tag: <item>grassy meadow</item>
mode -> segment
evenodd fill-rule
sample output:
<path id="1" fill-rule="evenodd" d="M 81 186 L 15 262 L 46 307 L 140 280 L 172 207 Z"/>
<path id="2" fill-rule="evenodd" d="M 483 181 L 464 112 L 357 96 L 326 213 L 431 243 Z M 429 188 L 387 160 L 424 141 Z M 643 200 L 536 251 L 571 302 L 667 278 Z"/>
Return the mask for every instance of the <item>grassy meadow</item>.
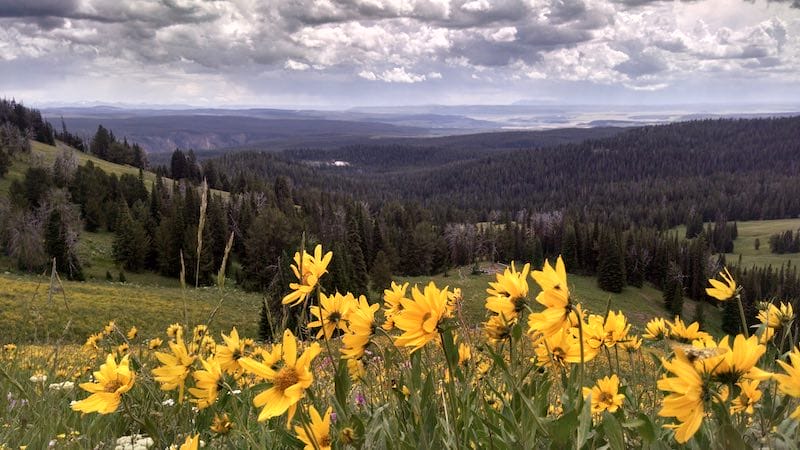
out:
<path id="1" fill-rule="evenodd" d="M 718 339 L 682 322 L 644 322 L 659 314 L 660 293 L 647 286 L 610 297 L 610 309 L 622 313 L 605 315 L 609 295 L 599 292 L 593 278 L 543 272 L 537 280 L 512 274 L 504 276 L 496 302 L 511 318 L 484 309 L 485 289 L 495 275 L 461 275 L 456 269 L 447 277 L 408 279 L 424 290 L 422 298 L 397 290 L 388 295 L 382 310 L 344 295 L 321 297 L 304 275 L 300 284 L 309 288 L 306 303 L 286 307 L 300 317 L 298 325 L 277 333 L 271 343 L 254 342 L 259 297 L 228 290 L 219 313 L 207 328 L 202 325 L 219 300 L 217 289 L 186 290 L 186 317 L 181 289 L 102 282 L 64 283 L 64 293 L 48 300 L 46 278 L 0 275 L 0 326 L 7 332 L 0 357 L 0 442 L 5 448 L 124 449 L 172 448 L 179 449 L 213 448 L 398 449 L 528 448 L 623 449 L 707 449 L 792 448 L 800 438 L 797 419 L 789 417 L 800 402 L 791 395 L 796 376 L 784 373 L 800 369 L 800 351 L 789 358 L 784 354 L 790 317 L 781 317 L 770 339 L 757 336 Z M 516 311 L 511 293 L 522 285 L 529 287 L 529 301 L 541 291 L 544 298 L 559 299 L 561 285 L 569 286 L 571 302 L 580 302 L 587 315 L 580 320 L 557 302 L 546 308 L 532 302 L 533 315 Z M 747 378 L 759 368 L 778 374 L 751 385 Z M 689 361 L 679 342 L 706 353 Z M 303 272 L 318 270 L 318 264 L 308 260 Z M 463 290 L 460 300 L 443 285 Z M 491 327 L 475 326 L 490 316 Z M 301 312 L 310 304 L 311 317 Z M 431 280 L 439 287 L 423 288 Z"/>
<path id="2" fill-rule="evenodd" d="M 737 222 L 738 236 L 734 243 L 734 252 L 725 255 L 728 262 L 738 262 L 741 255 L 741 263 L 744 267 L 757 266 L 769 266 L 778 267 L 782 264 L 790 263 L 794 265 L 800 264 L 800 253 L 790 254 L 774 254 L 770 252 L 769 239 L 771 235 L 790 230 L 794 231 L 800 228 L 800 218 L 796 219 L 790 219 L 755 221 Z M 759 250 L 755 249 L 755 239 L 760 241 Z"/>
<path id="3" fill-rule="evenodd" d="M 605 313 L 607 307 L 615 311 L 621 310 L 627 315 L 634 327 L 641 330 L 647 322 L 655 317 L 670 317 L 663 305 L 662 292 L 648 283 L 641 288 L 626 286 L 622 293 L 616 294 L 603 291 L 597 285 L 596 277 L 577 275 L 569 275 L 569 281 L 571 290 L 588 311 L 599 314 Z M 437 285 L 461 289 L 464 298 L 463 311 L 468 323 L 477 326 L 487 318 L 487 312 L 484 306 L 487 296 L 488 283 L 495 280 L 495 275 L 491 272 L 489 263 L 481 266 L 487 273 L 472 275 L 470 266 L 453 269 L 445 276 L 441 274 L 433 277 L 407 277 L 397 280 L 423 286 L 433 280 Z M 711 305 L 705 307 L 706 330 L 714 334 L 720 334 L 720 312 Z M 683 318 L 692 319 L 695 315 L 695 309 L 698 302 L 685 298 Z M 537 291 L 534 286 L 532 298 Z"/>
<path id="4" fill-rule="evenodd" d="M 179 286 L 171 287 L 100 281 L 94 282 L 79 282 L 63 281 L 63 291 L 58 284 L 50 296 L 50 278 L 26 275 L 0 274 L 0 327 L 3 341 L 18 343 L 83 343 L 88 336 L 110 321 L 115 321 L 122 329 L 137 325 L 143 336 L 152 337 L 160 335 L 172 323 L 178 322 L 195 324 L 205 323 L 215 308 L 222 302 L 213 324 L 225 330 L 235 326 L 252 337 L 256 334 L 262 296 L 228 288 L 222 292 L 215 288 L 189 289 L 184 293 Z"/>

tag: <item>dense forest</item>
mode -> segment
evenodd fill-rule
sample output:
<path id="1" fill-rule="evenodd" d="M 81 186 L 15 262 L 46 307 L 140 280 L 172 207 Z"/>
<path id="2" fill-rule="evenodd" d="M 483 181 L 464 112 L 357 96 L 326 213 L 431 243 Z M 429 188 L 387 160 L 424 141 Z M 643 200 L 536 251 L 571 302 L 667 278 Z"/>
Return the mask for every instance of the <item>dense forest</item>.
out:
<path id="1" fill-rule="evenodd" d="M 7 198 L 0 198 L 0 248 L 23 270 L 41 270 L 55 258 L 59 272 L 77 280 L 83 278 L 76 247 L 81 232 L 106 230 L 114 233 L 113 256 L 121 271 L 150 271 L 176 278 L 184 265 L 189 279 L 211 284 L 231 233 L 235 240 L 229 270 L 243 288 L 265 292 L 275 309 L 289 281 L 288 260 L 296 247 L 321 243 L 335 252 L 326 288 L 343 292 L 377 292 L 387 286 L 393 275 L 431 275 L 485 261 L 530 261 L 539 266 L 545 258 L 563 254 L 570 271 L 597 276 L 600 288 L 613 292 L 650 282 L 664 291 L 664 309 L 680 312 L 684 296 L 705 302 L 705 284 L 726 262 L 711 255 L 733 251 L 737 220 L 786 217 L 800 215 L 800 148 L 793 138 L 800 130 L 800 119 L 772 119 L 701 121 L 629 130 L 581 143 L 494 153 L 488 156 L 454 147 L 408 146 L 404 144 L 348 146 L 337 150 L 297 150 L 281 153 L 238 153 L 200 162 L 193 151 L 175 150 L 169 165 L 156 167 L 157 181 L 147 186 L 141 171 L 148 164 L 139 146 L 119 140 L 102 126 L 83 149 L 103 159 L 140 167 L 140 176 L 108 174 L 90 162 L 79 166 L 73 150 L 65 146 L 51 167 L 31 166 L 22 179 L 12 181 Z M 796 267 L 735 270 L 747 293 L 744 302 L 752 320 L 757 300 L 772 296 L 800 299 L 800 281 Z M 33 137 L 31 130 L 8 120 L 1 125 L 16 136 Z M 723 325 L 730 333 L 740 325 L 734 311 L 726 312 Z M 10 157 L 25 150 L 25 138 L 13 152 L 5 142 L 1 150 Z M 680 236 L 668 228 L 686 223 L 686 234 Z M 203 248 L 197 249 L 198 226 L 203 237 Z M 33 113 L 23 107 L 24 117 L 38 117 Z M 350 165 L 329 165 L 329 161 L 345 161 Z M 212 195 L 208 187 L 226 191 Z M 59 136 L 71 136 L 64 126 Z"/>
<path id="2" fill-rule="evenodd" d="M 704 221 L 713 221 L 719 211 L 732 220 L 747 220 L 794 217 L 800 214 L 800 152 L 800 117 L 750 120 L 705 120 L 631 129 L 606 138 L 550 147 L 498 152 L 479 158 L 470 150 L 464 150 L 458 160 L 458 149 L 448 148 L 362 145 L 333 150 L 297 150 L 281 154 L 253 153 L 234 154 L 214 160 L 216 166 L 229 173 L 249 175 L 256 179 L 272 179 L 279 174 L 289 176 L 295 185 L 350 192 L 374 205 L 393 200 L 415 201 L 433 210 L 475 221 L 486 221 L 492 211 L 549 210 L 572 210 L 621 222 L 650 225 L 665 228 L 683 223 L 692 211 L 697 211 Z M 336 160 L 347 161 L 351 165 L 342 167 L 309 163 Z M 288 160 L 301 161 L 303 165 L 289 165 Z"/>

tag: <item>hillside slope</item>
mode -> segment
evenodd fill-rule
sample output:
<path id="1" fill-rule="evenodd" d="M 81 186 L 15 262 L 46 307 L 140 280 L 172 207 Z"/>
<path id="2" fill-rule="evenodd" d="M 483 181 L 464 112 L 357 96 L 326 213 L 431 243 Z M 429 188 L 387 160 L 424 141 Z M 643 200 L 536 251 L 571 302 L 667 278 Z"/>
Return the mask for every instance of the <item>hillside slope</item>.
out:
<path id="1" fill-rule="evenodd" d="M 15 180 L 21 180 L 29 167 L 37 165 L 51 168 L 60 151 L 65 148 L 71 148 L 59 141 L 53 146 L 31 140 L 31 153 L 27 155 L 16 155 L 8 173 L 0 179 L 0 194 L 7 194 L 10 184 Z M 90 154 L 78 151 L 73 149 L 80 166 L 90 161 L 97 167 L 109 174 L 120 176 L 126 174 L 133 175 L 138 177 L 139 169 L 129 165 L 122 165 L 106 161 Z M 147 189 L 157 180 L 157 175 L 150 171 L 143 171 L 143 178 Z M 213 189 L 211 193 L 227 196 L 228 192 Z M 164 178 L 164 183 L 171 183 L 172 179 Z"/>

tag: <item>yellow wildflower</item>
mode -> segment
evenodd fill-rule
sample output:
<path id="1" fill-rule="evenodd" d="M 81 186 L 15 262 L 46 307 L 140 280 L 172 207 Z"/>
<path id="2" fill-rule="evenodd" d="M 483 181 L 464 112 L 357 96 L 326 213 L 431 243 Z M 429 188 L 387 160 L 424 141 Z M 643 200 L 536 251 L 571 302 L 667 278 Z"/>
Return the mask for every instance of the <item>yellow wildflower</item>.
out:
<path id="1" fill-rule="evenodd" d="M 253 404 L 257 407 L 264 407 L 258 417 L 259 422 L 281 415 L 288 410 L 288 422 L 290 422 L 295 412 L 297 403 L 304 395 L 305 391 L 313 382 L 313 374 L 310 369 L 311 362 L 321 351 L 319 343 L 314 342 L 304 351 L 300 357 L 297 356 L 297 341 L 290 330 L 285 330 L 282 344 L 280 348 L 281 354 L 282 367 L 278 366 L 278 362 L 268 365 L 259 362 L 249 357 L 241 358 L 239 363 L 245 370 L 251 372 L 269 382 L 272 386 L 254 397 Z"/>
<path id="2" fill-rule="evenodd" d="M 161 389 L 167 391 L 179 388 L 179 402 L 183 402 L 185 378 L 189 375 L 189 367 L 195 361 L 195 356 L 189 354 L 187 349 L 182 339 L 179 339 L 175 342 L 170 342 L 169 347 L 173 353 L 155 352 L 155 355 L 162 365 L 152 370 L 155 380 L 161 383 Z"/>
<path id="3" fill-rule="evenodd" d="M 375 332 L 374 315 L 379 307 L 377 304 L 370 305 L 365 296 L 361 295 L 357 303 L 350 313 L 348 332 L 344 335 L 343 339 L 342 357 L 350 359 L 363 357 L 364 352 Z"/>
<path id="4" fill-rule="evenodd" d="M 759 312 L 757 317 L 760 322 L 767 327 L 774 329 L 780 329 L 790 324 L 794 318 L 793 308 L 790 303 L 783 302 L 778 306 L 767 302 Z"/>
<path id="5" fill-rule="evenodd" d="M 567 273 L 562 259 L 559 255 L 554 269 L 549 263 L 549 261 L 545 261 L 542 271 L 533 271 L 531 275 L 543 290 L 536 296 L 536 301 L 546 307 L 544 311 L 530 314 L 528 323 L 530 333 L 540 332 L 547 336 L 551 336 L 569 324 L 569 316 L 572 309 L 570 302 L 570 293 L 567 284 Z"/>
<path id="6" fill-rule="evenodd" d="M 239 359 L 245 356 L 245 344 L 240 338 L 237 329 L 233 326 L 230 335 L 226 336 L 223 332 L 222 337 L 225 345 L 216 345 L 216 350 L 214 359 L 219 363 L 219 365 L 226 373 L 233 374 L 240 370 Z"/>
<path id="7" fill-rule="evenodd" d="M 777 362 L 787 374 L 776 374 L 772 377 L 778 382 L 778 389 L 784 394 L 796 398 L 800 398 L 800 347 L 795 347 L 789 354 L 789 363 L 779 360 Z M 798 406 L 791 415 L 793 419 L 800 420 L 800 406 Z"/>
<path id="8" fill-rule="evenodd" d="M 356 382 L 361 380 L 365 377 L 366 373 L 366 369 L 361 359 L 347 359 L 347 363 L 348 373 L 352 381 Z"/>
<path id="9" fill-rule="evenodd" d="M 451 314 L 448 305 L 448 297 L 449 293 L 447 287 L 441 290 L 432 282 L 426 286 L 422 293 L 415 285 L 412 291 L 413 300 L 405 299 L 400 300 L 404 309 L 394 317 L 395 326 L 405 332 L 395 340 L 395 345 L 399 347 L 412 347 L 412 352 L 418 350 L 430 341 L 437 337 L 439 332 L 439 325 Z"/>
<path id="10" fill-rule="evenodd" d="M 496 344 L 511 338 L 512 329 L 515 323 L 515 322 L 508 319 L 501 315 L 492 315 L 484 324 L 484 329 L 488 338 L 492 343 Z"/>
<path id="11" fill-rule="evenodd" d="M 726 267 L 724 271 L 719 273 L 724 282 L 714 279 L 710 279 L 708 280 L 712 287 L 710 288 L 706 288 L 706 292 L 708 295 L 721 301 L 725 301 L 734 297 L 737 293 L 737 284 Z"/>
<path id="12" fill-rule="evenodd" d="M 179 448 L 178 450 L 199 450 L 199 434 L 192 436 L 187 436 L 183 444 Z"/>
<path id="13" fill-rule="evenodd" d="M 668 321 L 665 321 L 665 319 L 658 317 L 654 318 L 647 323 L 645 328 L 645 332 L 642 336 L 643 338 L 651 340 L 660 340 L 664 339 L 669 336 Z"/>
<path id="14" fill-rule="evenodd" d="M 401 285 L 394 282 L 391 283 L 391 288 L 384 290 L 384 314 L 385 320 L 382 328 L 387 331 L 391 331 L 394 327 L 394 316 L 398 314 L 402 309 L 402 299 L 406 299 L 406 292 L 409 285 L 407 282 Z"/>
<path id="15" fill-rule="evenodd" d="M 289 284 L 292 291 L 281 300 L 283 305 L 289 304 L 295 306 L 305 301 L 314 289 L 320 279 L 327 271 L 327 267 L 332 258 L 332 252 L 327 252 L 323 257 L 321 245 L 316 245 L 313 256 L 307 253 L 304 248 L 302 255 L 297 251 L 293 259 L 295 263 L 291 265 L 292 270 L 299 282 Z"/>
<path id="16" fill-rule="evenodd" d="M 215 414 L 214 418 L 210 427 L 211 431 L 217 434 L 226 434 L 233 429 L 234 425 L 230 420 L 228 414 L 224 413 L 222 416 Z"/>
<path id="17" fill-rule="evenodd" d="M 614 347 L 619 342 L 626 341 L 630 327 L 624 314 L 620 311 L 616 313 L 613 311 L 609 311 L 608 316 L 604 319 L 603 328 L 606 334 L 604 341 L 604 344 L 608 347 Z"/>
<path id="18" fill-rule="evenodd" d="M 309 409 L 309 414 L 311 421 L 308 425 L 308 430 L 303 426 L 295 426 L 295 431 L 298 437 L 305 445 L 304 450 L 330 450 L 332 442 L 330 435 L 331 416 L 332 408 L 328 407 L 324 414 L 324 420 L 316 409 L 312 404 Z"/>
<path id="19" fill-rule="evenodd" d="M 458 349 L 459 359 L 458 364 L 463 365 L 472 358 L 472 354 L 471 349 L 469 345 L 465 343 L 459 343 Z"/>
<path id="20" fill-rule="evenodd" d="M 685 324 L 677 315 L 674 322 L 666 322 L 670 328 L 670 338 L 682 343 L 690 344 L 695 341 L 714 341 L 710 334 L 699 330 L 700 325 L 696 321 L 687 326 Z"/>
<path id="21" fill-rule="evenodd" d="M 669 393 L 663 400 L 662 408 L 658 414 L 663 417 L 675 417 L 680 423 L 668 427 L 675 429 L 675 438 L 678 443 L 685 443 L 695 434 L 700 427 L 705 414 L 705 405 L 713 399 L 714 393 L 709 382 L 710 377 L 708 373 L 698 371 L 696 366 L 689 361 L 682 349 L 678 348 L 675 351 L 677 357 L 670 361 L 662 359 L 663 367 L 674 376 L 670 377 L 664 376 L 657 383 L 658 388 Z M 708 358 L 717 361 L 723 356 Z"/>
<path id="22" fill-rule="evenodd" d="M 746 338 L 740 334 L 735 337 L 733 347 L 729 347 L 729 336 L 723 337 L 717 347 L 723 351 L 720 361 L 706 362 L 709 360 L 704 360 L 697 362 L 705 365 L 713 374 L 716 380 L 725 383 L 734 384 L 742 378 L 763 380 L 769 378 L 773 375 L 754 366 L 767 349 L 763 344 L 759 344 L 757 335 Z"/>
<path id="23" fill-rule="evenodd" d="M 576 328 L 566 329 L 560 328 L 556 333 L 550 336 L 539 335 L 539 338 L 534 342 L 535 348 L 536 360 L 539 365 L 547 365 L 554 368 L 563 367 L 568 363 L 579 364 L 581 360 L 580 343 L 578 335 L 578 330 Z M 584 346 L 584 362 L 591 360 L 596 356 L 598 350 Z"/>
<path id="24" fill-rule="evenodd" d="M 195 398 L 191 401 L 195 403 L 199 409 L 203 409 L 213 404 L 217 400 L 219 388 L 222 382 L 222 369 L 220 363 L 214 358 L 207 360 L 200 360 L 204 370 L 196 370 L 191 374 L 195 380 L 195 387 L 189 388 L 189 393 Z"/>
<path id="25" fill-rule="evenodd" d="M 183 333 L 183 328 L 180 324 L 176 323 L 169 325 L 166 332 L 168 337 L 175 339 L 182 337 Z"/>
<path id="26" fill-rule="evenodd" d="M 605 411 L 613 413 L 617 411 L 623 404 L 625 396 L 619 393 L 619 379 L 616 374 L 597 380 L 597 384 L 591 388 L 583 387 L 583 394 L 584 398 L 591 397 L 591 410 L 593 414 L 600 414 Z"/>
<path id="27" fill-rule="evenodd" d="M 762 391 L 758 389 L 759 380 L 743 380 L 736 385 L 741 389 L 739 395 L 731 402 L 731 414 L 734 414 L 743 412 L 750 415 L 754 414 L 754 407 L 762 397 Z"/>
<path id="28" fill-rule="evenodd" d="M 527 280 L 530 269 L 530 264 L 526 264 L 521 272 L 517 272 L 513 262 L 510 268 L 505 269 L 504 274 L 496 274 L 496 282 L 489 282 L 490 288 L 485 291 L 490 295 L 486 300 L 485 308 L 496 314 L 501 315 L 510 320 L 515 320 L 521 312 L 525 309 L 529 287 Z"/>
<path id="29" fill-rule="evenodd" d="M 158 348 L 163 344 L 163 340 L 159 338 L 152 338 L 148 343 L 148 348 L 152 350 Z"/>
<path id="30" fill-rule="evenodd" d="M 123 356 L 118 365 L 113 355 L 109 354 L 106 361 L 94 375 L 95 382 L 88 382 L 80 384 L 81 388 L 92 394 L 88 397 L 72 405 L 73 410 L 85 413 L 96 412 L 103 414 L 113 413 L 117 410 L 123 393 L 127 392 L 134 386 L 135 374 L 129 369 L 129 355 Z"/>
<path id="31" fill-rule="evenodd" d="M 348 331 L 347 323 L 351 309 L 356 306 L 356 301 L 352 293 L 348 293 L 344 295 L 337 292 L 335 295 L 328 296 L 321 292 L 319 300 L 320 306 L 312 306 L 310 309 L 311 315 L 317 319 L 308 323 L 308 329 L 319 328 L 317 338 L 325 337 L 325 339 L 331 339 L 335 331 L 338 329 L 344 332 Z"/>

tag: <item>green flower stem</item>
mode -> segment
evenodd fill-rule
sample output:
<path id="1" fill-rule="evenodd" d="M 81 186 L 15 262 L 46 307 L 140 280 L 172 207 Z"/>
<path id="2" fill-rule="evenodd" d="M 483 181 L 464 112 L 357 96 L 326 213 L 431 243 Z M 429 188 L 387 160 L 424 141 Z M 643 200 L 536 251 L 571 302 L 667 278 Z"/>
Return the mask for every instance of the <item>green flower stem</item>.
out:
<path id="1" fill-rule="evenodd" d="M 744 334 L 745 338 L 749 338 L 749 334 L 745 315 L 741 299 L 741 294 L 737 294 L 736 297 L 737 302 L 741 321 L 742 325 L 742 333 Z"/>

